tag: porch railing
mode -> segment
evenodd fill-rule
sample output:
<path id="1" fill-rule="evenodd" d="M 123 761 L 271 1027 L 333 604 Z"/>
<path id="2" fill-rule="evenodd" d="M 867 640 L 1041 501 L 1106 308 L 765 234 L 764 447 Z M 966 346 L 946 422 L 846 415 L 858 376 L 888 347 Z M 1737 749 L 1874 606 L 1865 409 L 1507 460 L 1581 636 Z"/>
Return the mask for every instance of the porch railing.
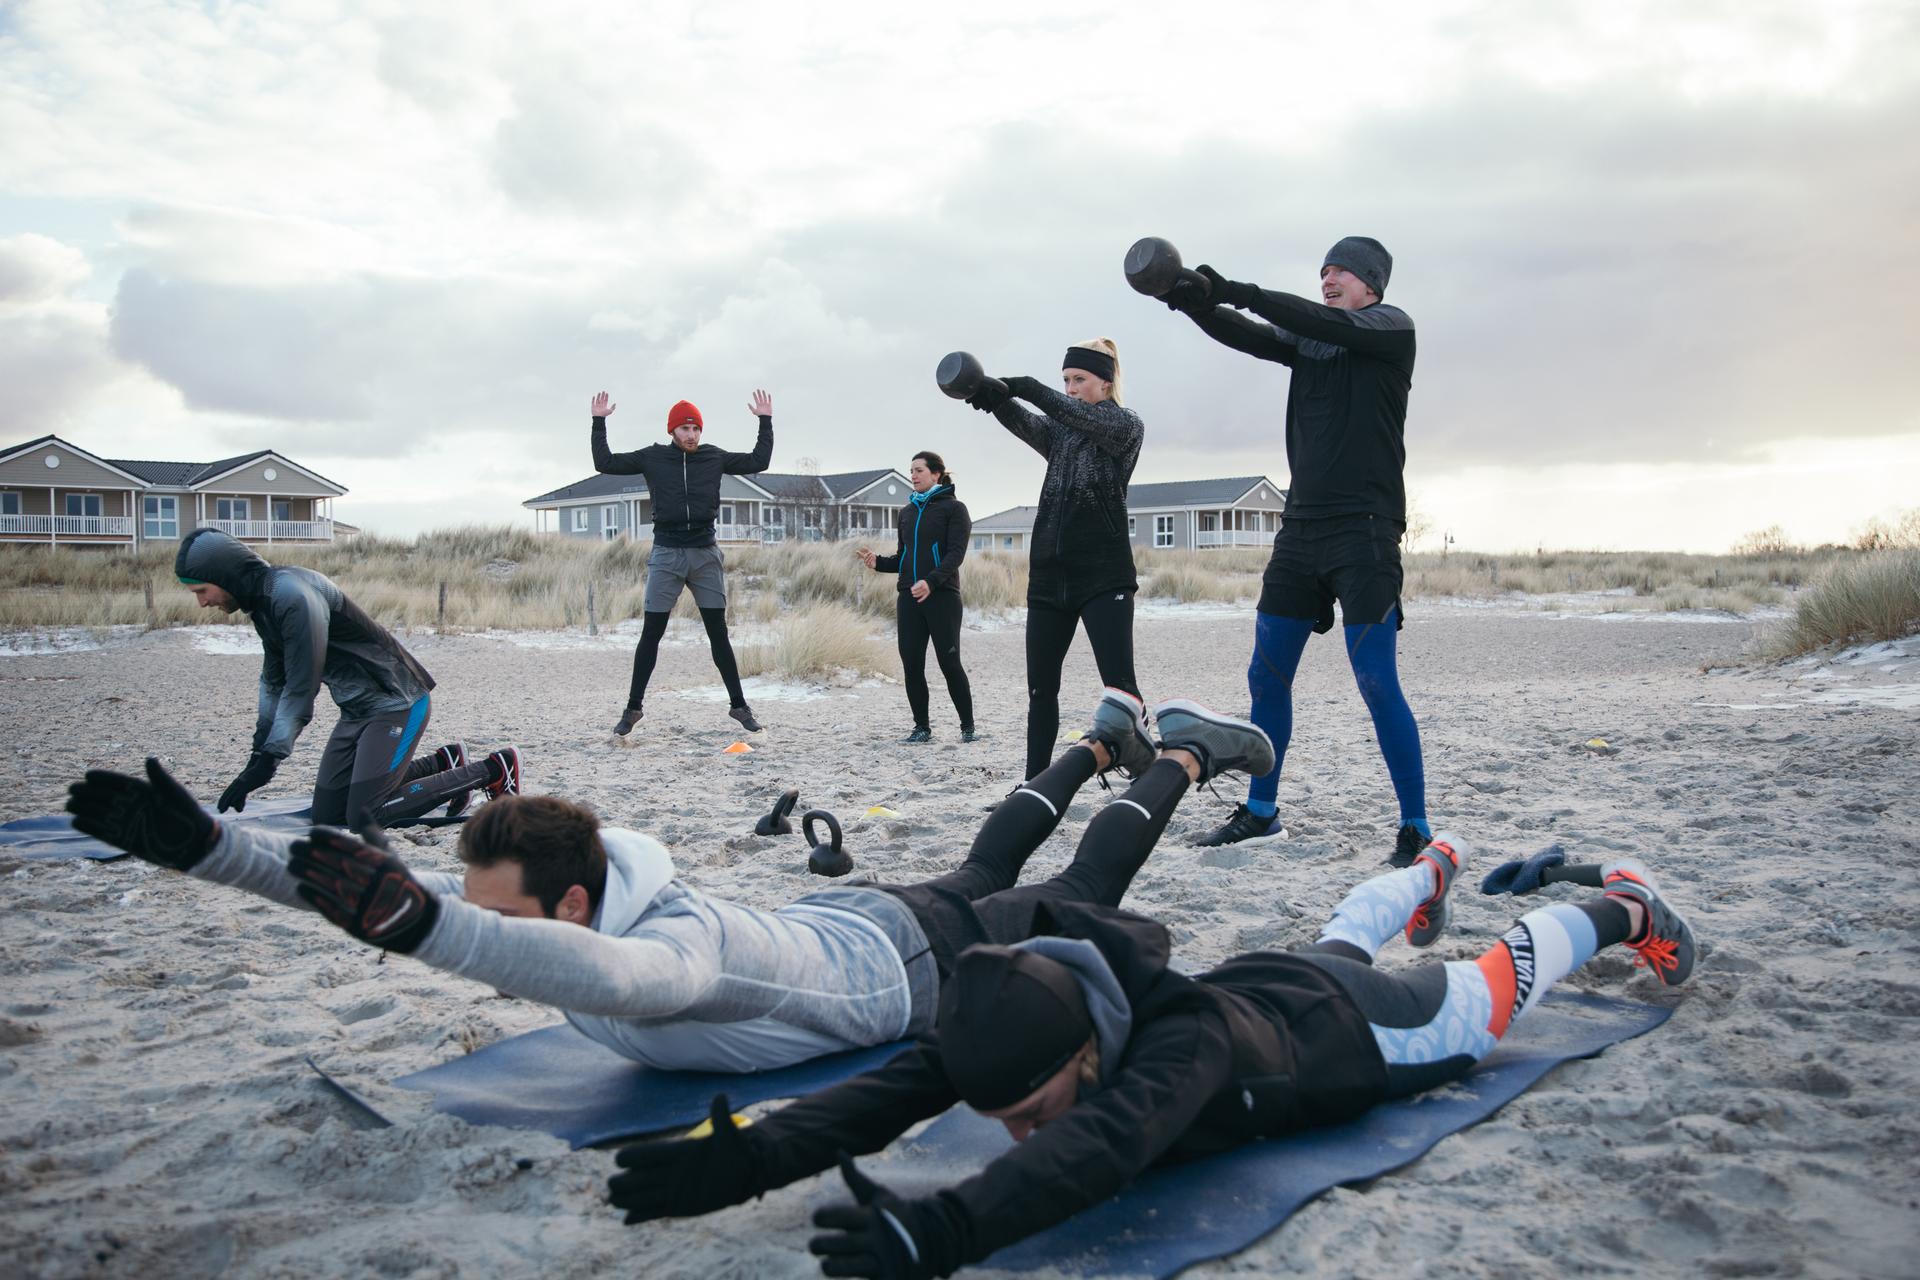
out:
<path id="1" fill-rule="evenodd" d="M 1195 547 L 1244 546 L 1266 546 L 1271 544 L 1274 536 L 1273 531 L 1241 530 L 1201 530 L 1196 532 Z"/>
<path id="2" fill-rule="evenodd" d="M 135 517 L 10 514 L 0 516 L 0 534 L 17 534 L 47 536 L 109 536 L 132 537 L 135 527 Z"/>
<path id="3" fill-rule="evenodd" d="M 201 521 L 201 527 L 216 529 L 236 538 L 247 540 L 331 541 L 333 537 L 333 520 L 294 521 L 290 520 L 228 520 L 210 519 Z"/>

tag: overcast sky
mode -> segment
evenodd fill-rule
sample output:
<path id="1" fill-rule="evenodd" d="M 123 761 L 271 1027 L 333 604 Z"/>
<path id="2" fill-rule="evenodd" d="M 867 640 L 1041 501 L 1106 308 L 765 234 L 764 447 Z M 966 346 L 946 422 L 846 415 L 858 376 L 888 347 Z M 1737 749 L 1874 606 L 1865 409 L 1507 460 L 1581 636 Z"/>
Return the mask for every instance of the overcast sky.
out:
<path id="1" fill-rule="evenodd" d="M 1869 517 L 1920 504 L 1920 145 L 1920 5 L 1864 2 L 1271 4 L 974 3 L 963 6 L 634 3 L 191 4 L 0 0 L 0 445 L 55 431 L 98 454 L 188 461 L 271 447 L 349 487 L 340 517 L 391 534 L 468 522 L 532 522 L 520 501 L 589 474 L 587 400 L 611 391 L 615 448 L 662 440 L 666 406 L 684 396 L 703 408 L 712 444 L 750 448 L 752 388 L 775 395 L 775 470 L 903 467 L 917 447 L 944 451 L 976 516 L 1035 498 L 1042 463 L 989 420 L 941 397 L 931 375 L 946 350 L 970 348 L 995 372 L 1053 377 L 1068 342 L 1111 335 L 1148 434 L 1136 481 L 1263 473 L 1284 484 L 1285 370 L 1226 350 L 1124 285 L 1120 262 L 1133 238 L 1157 233 L 1232 276 L 1311 295 L 1324 249 L 1345 233 L 1377 236 L 1396 256 L 1388 299 L 1413 315 L 1421 339 L 1406 438 L 1414 503 L 1462 546 L 1719 549 L 1776 521 L 1803 542 L 1845 538 Z"/>

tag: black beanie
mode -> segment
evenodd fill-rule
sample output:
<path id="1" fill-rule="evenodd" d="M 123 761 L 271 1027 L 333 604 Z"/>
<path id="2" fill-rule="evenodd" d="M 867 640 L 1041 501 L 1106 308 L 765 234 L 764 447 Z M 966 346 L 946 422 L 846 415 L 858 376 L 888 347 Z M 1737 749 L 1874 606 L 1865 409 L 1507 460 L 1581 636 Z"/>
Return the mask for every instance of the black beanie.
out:
<path id="1" fill-rule="evenodd" d="M 1384 297 L 1392 268 L 1392 256 L 1379 241 L 1369 237 L 1349 236 L 1341 239 L 1328 251 L 1322 266 L 1337 265 L 1344 268 L 1370 286 L 1377 296 Z"/>
<path id="2" fill-rule="evenodd" d="M 1068 967 L 1031 951 L 978 944 L 962 952 L 942 987 L 936 1023 L 941 1057 L 948 1079 L 963 1100 L 978 1111 L 1002 1110 L 1026 1098 L 1060 1070 L 1093 1036 L 1094 1028 L 1083 991 Z"/>

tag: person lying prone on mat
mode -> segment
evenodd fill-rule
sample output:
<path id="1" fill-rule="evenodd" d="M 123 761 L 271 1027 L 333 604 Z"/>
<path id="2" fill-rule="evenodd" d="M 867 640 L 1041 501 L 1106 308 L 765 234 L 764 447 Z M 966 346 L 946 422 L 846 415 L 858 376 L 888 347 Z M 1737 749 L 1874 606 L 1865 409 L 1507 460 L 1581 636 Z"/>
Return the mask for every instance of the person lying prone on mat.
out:
<path id="1" fill-rule="evenodd" d="M 1371 968 L 1375 952 L 1399 929 L 1414 946 L 1431 945 L 1447 923 L 1447 892 L 1465 856 L 1460 843 L 1442 835 L 1411 866 L 1370 879 L 1348 893 L 1315 944 L 1296 951 L 1245 953 L 1192 978 L 1170 970 L 1167 930 L 1133 913 L 1080 903 L 1049 905 L 1041 936 L 1013 945 L 979 945 L 961 954 L 942 990 L 934 1031 L 884 1066 L 804 1098 L 741 1129 L 729 1123 L 725 1096 L 715 1098 L 713 1136 L 634 1145 L 619 1152 L 609 1198 L 633 1222 L 710 1212 L 839 1164 L 855 1201 L 817 1210 L 810 1247 L 829 1276 L 942 1277 L 1109 1198 L 1150 1165 L 1212 1154 L 1259 1138 L 1351 1119 L 1372 1105 L 1460 1078 L 1549 987 L 1607 945 L 1629 945 L 1665 984 L 1683 982 L 1694 963 L 1691 931 L 1640 863 L 1626 859 L 1599 867 L 1603 896 L 1577 905 L 1557 904 L 1526 914 L 1478 960 L 1429 964 L 1395 976 Z M 1004 1124 L 1016 1144 L 975 1175 L 930 1197 L 901 1198 L 860 1172 L 849 1156 L 878 1151 L 910 1127 L 961 1102 Z"/>
<path id="2" fill-rule="evenodd" d="M 917 1035 L 931 1028 L 941 980 L 953 957 L 973 943 L 1025 940 L 1039 903 L 1083 900 L 1116 906 L 1188 788 L 1226 770 L 1271 767 L 1271 747 L 1259 729 L 1182 702 L 1158 709 L 1165 750 L 1155 753 L 1138 700 L 1113 689 L 1103 695 L 1084 738 L 988 816 L 961 866 L 926 883 L 898 886 L 847 884 L 812 893 L 774 912 L 706 895 L 678 879 L 667 849 L 641 832 L 602 826 L 591 810 L 552 796 L 506 796 L 486 804 L 460 831 L 462 875 L 412 870 L 387 848 L 323 827 L 302 838 L 216 821 L 152 758 L 145 779 L 93 770 L 70 790 L 76 828 L 155 863 L 297 907 L 310 907 L 365 942 L 560 1010 L 580 1032 L 634 1061 L 667 1069 L 756 1071 Z M 1116 764 L 1137 780 L 1088 824 L 1072 863 L 1048 881 L 1015 886 L 1027 858 L 1054 830 L 1080 787 Z"/>

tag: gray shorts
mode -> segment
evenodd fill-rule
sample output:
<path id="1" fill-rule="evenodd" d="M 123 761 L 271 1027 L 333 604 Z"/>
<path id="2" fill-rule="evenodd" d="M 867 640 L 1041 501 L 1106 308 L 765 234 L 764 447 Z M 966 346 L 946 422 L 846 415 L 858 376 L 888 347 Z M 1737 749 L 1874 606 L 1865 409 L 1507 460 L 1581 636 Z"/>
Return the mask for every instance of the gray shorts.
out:
<path id="1" fill-rule="evenodd" d="M 650 613 L 670 612 L 684 588 L 691 587 L 697 607 L 702 609 L 725 608 L 727 601 L 723 554 L 719 547 L 691 548 L 664 547 L 655 545 L 649 553 L 643 610 Z"/>

